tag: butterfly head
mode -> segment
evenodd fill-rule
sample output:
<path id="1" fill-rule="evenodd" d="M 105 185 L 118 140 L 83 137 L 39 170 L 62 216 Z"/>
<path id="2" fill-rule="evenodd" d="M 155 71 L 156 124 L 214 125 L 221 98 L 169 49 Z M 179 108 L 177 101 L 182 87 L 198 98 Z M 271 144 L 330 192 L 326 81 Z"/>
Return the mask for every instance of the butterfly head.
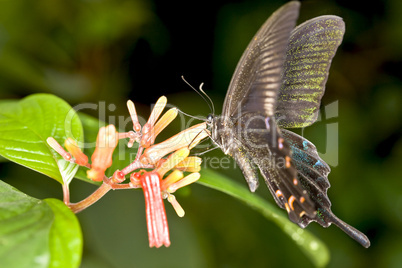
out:
<path id="1" fill-rule="evenodd" d="M 211 131 L 211 138 L 217 145 L 221 145 L 217 142 L 218 138 L 218 134 L 217 136 L 218 130 L 217 117 L 211 113 L 211 114 L 208 115 L 207 118 L 206 122 L 209 130 Z"/>
<path id="2" fill-rule="evenodd" d="M 225 120 L 225 117 L 221 116 L 215 116 L 211 114 L 207 116 L 207 124 L 211 133 L 211 136 L 210 136 L 212 140 L 217 146 L 221 148 L 224 153 L 227 154 L 231 155 L 231 145 L 233 144 L 232 125 L 230 120 Z"/>
<path id="3" fill-rule="evenodd" d="M 215 117 L 213 114 L 209 114 L 207 117 L 207 121 L 206 121 L 208 125 L 212 125 L 214 120 L 214 116 Z"/>

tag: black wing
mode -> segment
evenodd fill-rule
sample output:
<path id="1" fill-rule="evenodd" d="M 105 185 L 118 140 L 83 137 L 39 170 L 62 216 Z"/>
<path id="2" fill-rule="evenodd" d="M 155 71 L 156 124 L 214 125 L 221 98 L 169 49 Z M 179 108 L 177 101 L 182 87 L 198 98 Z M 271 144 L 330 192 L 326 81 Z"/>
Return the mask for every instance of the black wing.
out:
<path id="1" fill-rule="evenodd" d="M 291 149 L 282 136 L 280 131 L 275 122 L 273 117 L 265 117 L 258 113 L 247 113 L 242 115 L 236 125 L 233 140 L 236 149 L 232 151 L 232 155 L 239 165 L 252 191 L 256 188 L 255 186 L 257 181 L 256 166 L 260 171 L 268 187 L 276 202 L 280 207 L 287 210 L 290 220 L 298 224 L 306 214 L 311 218 L 315 218 L 316 212 L 316 206 L 310 199 L 306 191 L 302 186 L 297 176 L 297 171 L 291 159 Z"/>
<path id="2" fill-rule="evenodd" d="M 282 130 L 282 134 L 286 142 L 289 144 L 292 151 L 292 159 L 298 171 L 298 179 L 307 191 L 309 196 L 317 206 L 317 214 L 312 217 L 309 215 L 304 215 L 298 223 L 302 228 L 306 227 L 310 222 L 315 221 L 324 227 L 328 227 L 333 223 L 366 248 L 370 246 L 370 242 L 366 236 L 358 230 L 337 218 L 331 210 L 331 203 L 326 192 L 330 186 L 328 179 L 328 175 L 330 171 L 329 166 L 320 158 L 314 145 L 306 139 L 292 132 L 286 130 Z"/>
<path id="3" fill-rule="evenodd" d="M 277 204 L 288 211 L 289 217 L 293 222 L 298 223 L 303 215 L 315 216 L 316 208 L 299 182 L 297 176 L 297 171 L 291 160 L 291 150 L 281 136 L 279 129 L 276 125 L 274 115 L 275 102 L 281 82 L 281 76 L 285 52 L 291 32 L 295 25 L 298 15 L 300 2 L 290 2 L 279 9 L 267 20 L 254 37 L 241 57 L 231 81 L 223 108 L 223 120 L 219 119 L 222 132 L 224 133 L 233 131 L 233 135 L 219 134 L 224 136 L 218 144 L 234 157 L 242 170 L 251 190 L 254 191 L 258 185 L 257 167 L 259 169 Z M 279 169 L 275 162 L 282 166 Z"/>
<path id="4" fill-rule="evenodd" d="M 248 111 L 257 111 L 271 117 L 274 113 L 275 103 L 281 82 L 281 76 L 286 47 L 292 30 L 295 26 L 299 11 L 300 2 L 289 2 L 283 6 L 270 16 L 253 38 L 243 54 L 237 66 L 232 78 L 224 103 L 222 114 L 224 118 L 236 117 L 237 109 L 241 108 L 241 113 Z"/>
<path id="5" fill-rule="evenodd" d="M 282 84 L 278 94 L 277 105 L 275 112 L 275 116 L 280 127 L 288 128 L 308 126 L 315 122 L 317 118 L 321 100 L 325 90 L 325 85 L 327 81 L 330 65 L 338 47 L 342 41 L 345 29 L 345 25 L 342 18 L 336 16 L 328 15 L 314 18 L 305 22 L 294 29 L 291 34 L 286 52 L 286 57 L 283 69 L 282 78 Z"/>

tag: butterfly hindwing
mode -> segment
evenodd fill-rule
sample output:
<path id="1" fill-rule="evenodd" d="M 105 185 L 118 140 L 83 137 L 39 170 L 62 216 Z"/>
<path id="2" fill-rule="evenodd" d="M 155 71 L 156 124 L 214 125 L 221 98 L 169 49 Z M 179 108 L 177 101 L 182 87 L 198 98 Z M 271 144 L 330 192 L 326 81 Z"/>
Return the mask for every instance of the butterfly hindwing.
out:
<path id="1" fill-rule="evenodd" d="M 287 210 L 290 219 L 295 223 L 299 223 L 302 216 L 306 214 L 311 217 L 315 216 L 316 207 L 303 188 L 297 176 L 297 171 L 291 160 L 291 149 L 282 136 L 280 131 L 275 122 L 274 117 L 266 118 L 260 114 L 256 113 L 247 113 L 242 115 L 238 122 L 236 122 L 234 129 L 236 129 L 234 137 L 240 141 L 234 143 L 240 144 L 233 151 L 232 155 L 236 159 L 237 163 L 241 163 L 246 159 L 259 169 L 267 185 L 277 204 L 282 208 Z"/>
<path id="2" fill-rule="evenodd" d="M 313 201 L 318 202 L 320 208 L 321 207 L 329 208 L 331 204 L 327 195 L 327 190 L 330 186 L 330 184 L 327 177 L 330 171 L 329 166 L 319 157 L 315 146 L 306 139 L 288 130 L 282 130 L 283 137 L 289 145 L 292 151 L 292 160 L 298 172 L 299 179 Z M 301 227 L 305 227 L 309 222 L 304 221 Z M 323 221 L 319 222 L 322 226 L 327 224 Z"/>
<path id="3" fill-rule="evenodd" d="M 310 125 L 316 121 L 318 115 L 321 99 L 324 93 L 329 71 L 330 65 L 338 47 L 342 41 L 345 29 L 345 26 L 342 18 L 336 16 L 328 15 L 326 16 L 316 17 L 301 24 L 292 31 L 287 47 L 282 76 L 282 84 L 278 94 L 277 105 L 275 112 L 277 120 L 279 126 L 284 128 L 305 127 Z"/>
<path id="4" fill-rule="evenodd" d="M 317 205 L 317 214 L 312 217 L 309 215 L 304 215 L 298 224 L 303 228 L 307 226 L 310 222 L 315 221 L 324 227 L 328 227 L 333 223 L 354 239 L 365 247 L 369 246 L 370 242 L 366 236 L 358 230 L 339 219 L 331 210 L 331 203 L 327 194 L 327 191 L 330 186 L 328 179 L 328 175 L 330 171 L 329 167 L 319 156 L 315 146 L 308 140 L 290 131 L 282 130 L 282 134 L 285 140 L 289 145 L 292 151 L 292 160 L 298 172 L 298 176 L 299 180 L 308 193 L 309 197 Z"/>

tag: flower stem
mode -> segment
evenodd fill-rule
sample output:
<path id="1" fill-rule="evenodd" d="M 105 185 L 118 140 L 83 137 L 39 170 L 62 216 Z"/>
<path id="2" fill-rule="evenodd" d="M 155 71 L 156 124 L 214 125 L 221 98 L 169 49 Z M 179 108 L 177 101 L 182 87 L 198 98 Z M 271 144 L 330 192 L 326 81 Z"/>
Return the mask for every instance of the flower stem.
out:
<path id="1" fill-rule="evenodd" d="M 63 202 L 67 205 L 71 204 L 70 203 L 70 197 L 69 188 L 69 184 L 65 184 L 65 182 L 62 186 L 63 192 Z"/>
<path id="2" fill-rule="evenodd" d="M 139 186 L 132 186 L 131 184 L 127 183 L 125 184 L 112 184 L 111 187 L 113 190 L 124 189 L 133 189 L 142 188 Z"/>
<path id="3" fill-rule="evenodd" d="M 75 213 L 77 213 L 83 210 L 93 204 L 106 194 L 108 191 L 112 189 L 112 186 L 107 183 L 103 183 L 98 189 L 89 196 L 83 200 L 77 203 L 73 203 L 69 204 L 70 209 Z"/>
<path id="4" fill-rule="evenodd" d="M 154 165 L 148 165 L 144 164 L 137 160 L 134 160 L 133 162 L 126 167 L 121 170 L 121 173 L 122 171 L 124 175 L 126 175 L 137 169 L 142 168 L 154 168 Z"/>

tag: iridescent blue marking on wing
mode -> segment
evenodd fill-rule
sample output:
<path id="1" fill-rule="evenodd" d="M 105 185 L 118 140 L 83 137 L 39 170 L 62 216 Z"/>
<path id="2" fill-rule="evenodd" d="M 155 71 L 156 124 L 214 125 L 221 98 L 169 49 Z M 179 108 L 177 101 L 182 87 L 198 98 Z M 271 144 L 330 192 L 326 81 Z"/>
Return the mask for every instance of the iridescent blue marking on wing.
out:
<path id="1" fill-rule="evenodd" d="M 299 173 L 299 178 L 303 185 L 310 195 L 313 193 L 320 196 L 320 204 L 328 207 L 331 206 L 330 200 L 327 196 L 327 190 L 330 186 L 330 184 L 327 177 L 330 171 L 329 167 L 318 155 L 316 148 L 312 143 L 300 136 L 288 130 L 282 130 L 282 135 L 289 144 L 292 151 L 292 159 Z M 318 162 L 322 163 L 324 164 L 315 166 L 314 164 Z"/>
<path id="2" fill-rule="evenodd" d="M 303 149 L 306 150 L 308 149 L 308 142 L 307 141 L 303 141 Z"/>
<path id="3" fill-rule="evenodd" d="M 319 168 L 317 167 L 323 166 L 323 164 L 320 160 L 316 160 L 318 161 L 312 166 L 315 168 Z"/>

